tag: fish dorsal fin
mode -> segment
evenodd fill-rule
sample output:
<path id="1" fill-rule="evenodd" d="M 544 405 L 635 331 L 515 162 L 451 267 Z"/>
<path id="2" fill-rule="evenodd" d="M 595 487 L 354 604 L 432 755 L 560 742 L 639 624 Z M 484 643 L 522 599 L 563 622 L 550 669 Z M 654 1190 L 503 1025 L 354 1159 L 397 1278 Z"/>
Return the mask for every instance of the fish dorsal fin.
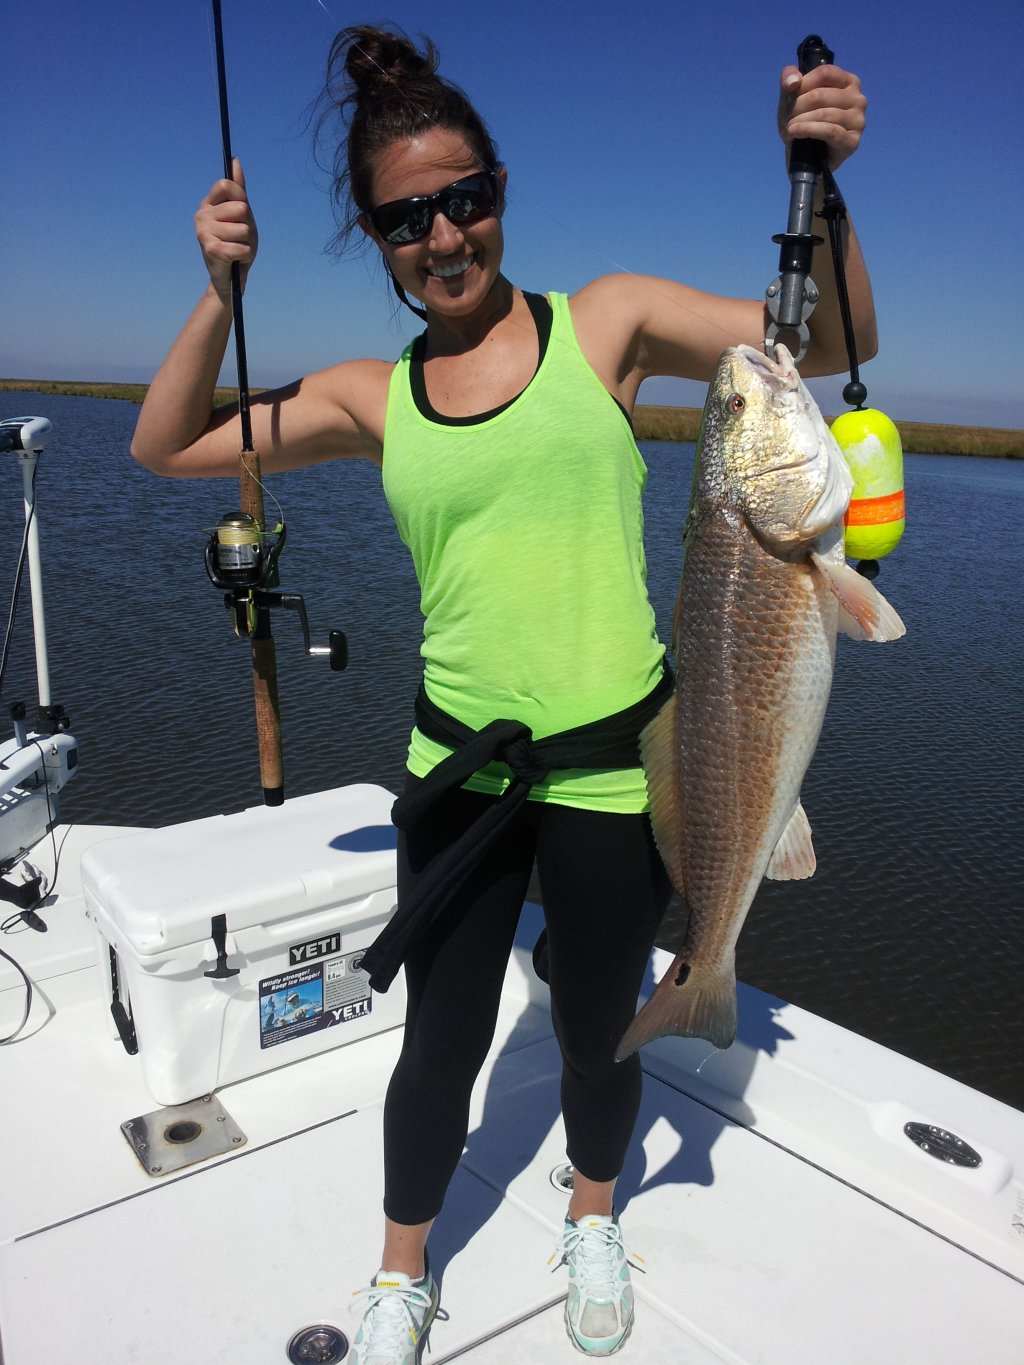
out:
<path id="1" fill-rule="evenodd" d="M 845 561 L 831 559 L 813 551 L 810 558 L 826 578 L 841 607 L 839 627 L 854 638 L 882 642 L 896 640 L 907 632 L 899 615 L 887 600 L 872 584 Z M 856 624 L 856 628 L 850 627 L 850 617 Z"/>
<path id="2" fill-rule="evenodd" d="M 677 779 L 678 749 L 676 737 L 677 698 L 674 694 L 641 733 L 640 742 L 641 759 L 646 775 L 651 811 L 651 820 L 656 843 L 670 878 L 677 892 L 685 896 L 684 815 L 680 785 Z"/>
<path id="3" fill-rule="evenodd" d="M 772 854 L 765 874 L 768 879 L 781 881 L 805 879 L 811 876 L 817 867 L 809 823 L 802 805 L 799 801 Z"/>

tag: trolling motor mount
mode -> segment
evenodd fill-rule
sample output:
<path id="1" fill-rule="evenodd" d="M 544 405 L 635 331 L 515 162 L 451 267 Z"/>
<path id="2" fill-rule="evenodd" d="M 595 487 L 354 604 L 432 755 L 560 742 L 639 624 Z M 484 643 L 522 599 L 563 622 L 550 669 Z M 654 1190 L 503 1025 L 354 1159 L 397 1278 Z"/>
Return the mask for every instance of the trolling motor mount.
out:
<path id="1" fill-rule="evenodd" d="M 272 591 L 278 584 L 277 562 L 285 544 L 286 532 L 283 521 L 274 533 L 265 533 L 251 513 L 226 513 L 210 534 L 205 550 L 205 567 L 211 582 L 224 591 L 224 604 L 233 614 L 236 635 L 252 637 L 257 613 L 265 609 L 285 608 L 295 611 L 299 618 L 306 656 L 327 657 L 332 671 L 342 671 L 348 663 L 347 638 L 342 631 L 331 630 L 327 646 L 312 645 L 308 617 L 303 597 L 299 594 Z M 271 542 L 269 534 L 277 534 Z"/>
<path id="2" fill-rule="evenodd" d="M 22 476 L 25 513 L 25 534 L 15 580 L 14 595 L 16 603 L 24 568 L 27 564 L 33 622 L 39 711 L 33 724 L 24 700 L 11 703 L 8 714 L 14 730 L 13 737 L 0 740 L 0 874 L 0 899 L 19 905 L 28 924 L 27 905 L 37 904 L 42 885 L 24 855 L 51 832 L 60 820 L 60 791 L 78 772 L 78 747 L 64 708 L 51 699 L 40 554 L 36 488 L 37 465 L 53 428 L 48 418 L 26 416 L 0 420 L 0 453 L 16 453 Z M 21 880 L 12 882 L 6 875 L 19 864 Z M 0 659 L 0 675 L 5 663 Z"/>

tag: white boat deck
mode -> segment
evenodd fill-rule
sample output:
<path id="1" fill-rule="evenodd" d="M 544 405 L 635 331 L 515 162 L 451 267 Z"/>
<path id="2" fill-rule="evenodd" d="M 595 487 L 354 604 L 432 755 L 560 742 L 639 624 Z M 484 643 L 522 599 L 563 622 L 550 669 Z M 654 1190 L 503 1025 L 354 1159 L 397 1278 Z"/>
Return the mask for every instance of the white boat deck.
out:
<path id="1" fill-rule="evenodd" d="M 646 1097 L 619 1198 L 628 1247 L 645 1260 L 646 1274 L 634 1274 L 638 1304 L 635 1330 L 619 1358 L 651 1365 L 865 1365 L 1020 1365 L 1024 1358 L 1024 1115 L 796 1009 L 743 990 L 740 1042 L 709 1058 L 704 1044 L 666 1039 L 645 1051 Z M 75 876 L 81 846 L 105 831 L 75 830 L 63 848 L 60 900 L 42 912 L 50 929 L 0 938 L 37 981 L 36 1001 L 25 1035 L 0 1051 L 0 1360 L 5 1364 L 164 1365 L 171 1360 L 279 1365 L 296 1330 L 324 1320 L 355 1336 L 351 1296 L 376 1270 L 380 1227 L 382 1098 L 401 1037 L 395 1029 L 225 1087 L 217 1095 L 248 1140 L 239 1150 L 161 1178 L 146 1175 L 119 1129 L 122 1121 L 155 1109 L 135 1059 L 110 1034 Z M 495 1043 L 477 1088 L 467 1149 L 430 1244 L 445 1316 L 434 1324 L 426 1360 L 436 1365 L 458 1358 L 480 1365 L 578 1360 L 560 1321 L 565 1272 L 547 1265 L 567 1199 L 549 1177 L 566 1159 L 557 1099 L 558 1057 L 543 992 L 522 953 L 512 963 Z M 912 1118 L 955 1131 L 983 1155 L 976 1171 L 949 1166 L 915 1148 L 901 1131 Z M 0 1036 L 18 1023 L 24 991 L 14 971 L 0 959 Z M 528 909 L 523 948 L 539 920 Z"/>

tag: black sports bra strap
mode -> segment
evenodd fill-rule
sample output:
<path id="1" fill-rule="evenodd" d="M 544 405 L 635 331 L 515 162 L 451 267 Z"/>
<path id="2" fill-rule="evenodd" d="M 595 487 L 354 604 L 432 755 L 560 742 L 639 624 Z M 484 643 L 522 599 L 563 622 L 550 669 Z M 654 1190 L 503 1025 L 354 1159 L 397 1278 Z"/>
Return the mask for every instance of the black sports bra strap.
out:
<path id="1" fill-rule="evenodd" d="M 430 402 L 426 389 L 423 366 L 426 337 L 425 331 L 414 340 L 410 363 L 410 386 L 413 400 L 420 414 L 435 424 L 454 426 L 468 426 L 485 423 L 512 405 L 522 394 L 517 394 L 506 402 L 485 412 L 462 417 L 455 417 L 439 413 Z M 529 308 L 537 330 L 538 344 L 538 360 L 534 375 L 540 367 L 546 353 L 553 325 L 553 309 L 546 295 L 524 292 L 524 298 Z"/>

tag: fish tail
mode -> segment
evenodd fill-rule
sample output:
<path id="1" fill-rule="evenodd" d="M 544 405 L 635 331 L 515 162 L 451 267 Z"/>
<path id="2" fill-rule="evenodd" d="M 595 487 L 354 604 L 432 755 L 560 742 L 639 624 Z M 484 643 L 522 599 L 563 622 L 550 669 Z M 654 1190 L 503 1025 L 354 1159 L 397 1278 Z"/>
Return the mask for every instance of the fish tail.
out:
<path id="1" fill-rule="evenodd" d="M 675 1035 L 704 1038 L 720 1049 L 728 1048 L 735 1039 L 738 1024 L 735 974 L 731 961 L 715 970 L 693 968 L 683 960 L 677 958 L 624 1034 L 614 1058 L 620 1062 L 646 1043 L 662 1036 Z"/>

